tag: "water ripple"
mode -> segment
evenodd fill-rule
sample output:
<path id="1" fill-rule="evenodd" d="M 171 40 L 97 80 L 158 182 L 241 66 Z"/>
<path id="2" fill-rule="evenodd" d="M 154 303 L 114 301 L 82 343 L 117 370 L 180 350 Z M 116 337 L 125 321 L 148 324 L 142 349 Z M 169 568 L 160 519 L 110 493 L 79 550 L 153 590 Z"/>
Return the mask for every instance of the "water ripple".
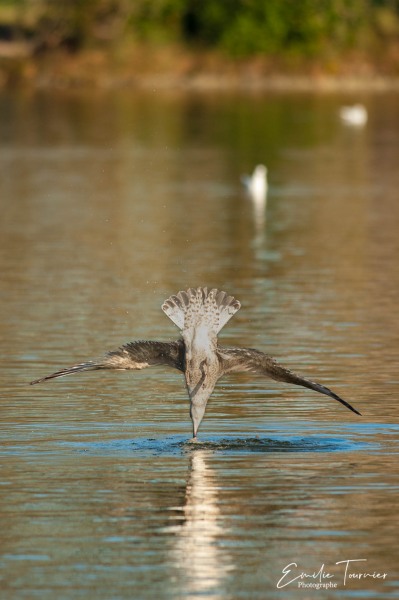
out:
<path id="1" fill-rule="evenodd" d="M 133 440 L 114 440 L 103 442 L 62 442 L 61 445 L 72 447 L 82 452 L 93 454 L 104 454 L 108 455 L 121 454 L 166 454 L 180 455 L 184 453 L 205 450 L 215 452 L 263 453 L 268 452 L 275 453 L 288 452 L 292 453 L 315 452 L 348 452 L 375 449 L 376 443 L 353 441 L 352 439 L 332 437 L 312 436 L 299 437 L 287 439 L 272 437 L 238 437 L 226 438 L 215 436 L 211 439 L 195 442 L 176 435 L 165 438 L 142 438 Z"/>

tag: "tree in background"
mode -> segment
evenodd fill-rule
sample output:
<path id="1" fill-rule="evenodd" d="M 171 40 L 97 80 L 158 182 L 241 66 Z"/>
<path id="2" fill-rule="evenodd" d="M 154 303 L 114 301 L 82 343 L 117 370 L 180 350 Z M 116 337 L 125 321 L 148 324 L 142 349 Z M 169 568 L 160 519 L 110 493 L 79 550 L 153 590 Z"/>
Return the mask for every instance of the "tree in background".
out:
<path id="1" fill-rule="evenodd" d="M 0 0 L 0 39 L 2 28 L 1 23 L 6 9 L 18 8 L 19 24 L 25 19 L 25 31 L 35 42 L 36 48 L 46 50 L 62 47 L 75 50 L 97 45 L 103 47 L 125 43 L 142 41 L 159 44 L 174 42 L 186 44 L 192 48 L 207 49 L 217 49 L 233 57 L 245 57 L 255 55 L 295 55 L 307 57 L 322 55 L 331 51 L 338 52 L 355 47 L 361 50 L 370 50 L 374 43 L 387 41 L 394 43 L 399 41 L 399 0 Z"/>

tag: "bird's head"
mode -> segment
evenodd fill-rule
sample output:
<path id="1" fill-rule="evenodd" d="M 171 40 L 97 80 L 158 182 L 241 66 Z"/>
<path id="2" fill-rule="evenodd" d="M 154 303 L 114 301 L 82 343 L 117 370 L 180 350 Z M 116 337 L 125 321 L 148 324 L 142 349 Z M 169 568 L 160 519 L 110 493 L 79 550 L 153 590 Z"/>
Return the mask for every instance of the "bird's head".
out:
<path id="1" fill-rule="evenodd" d="M 194 438 L 196 438 L 199 426 L 204 416 L 208 400 L 213 391 L 217 379 L 209 375 L 209 365 L 205 356 L 201 359 L 197 356 L 189 357 L 186 363 L 186 378 L 187 388 L 190 399 L 190 414 L 193 424 L 193 432 Z"/>

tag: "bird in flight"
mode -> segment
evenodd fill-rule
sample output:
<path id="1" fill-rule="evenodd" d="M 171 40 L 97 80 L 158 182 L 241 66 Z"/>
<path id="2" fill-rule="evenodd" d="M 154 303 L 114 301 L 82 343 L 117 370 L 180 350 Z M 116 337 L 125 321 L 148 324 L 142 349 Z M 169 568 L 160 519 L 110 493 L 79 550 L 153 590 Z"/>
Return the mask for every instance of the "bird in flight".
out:
<path id="1" fill-rule="evenodd" d="M 128 343 L 115 350 L 109 352 L 100 360 L 81 363 L 61 370 L 31 382 L 35 384 L 55 378 L 84 371 L 108 369 L 123 370 L 136 370 L 157 365 L 169 366 L 181 371 L 184 375 L 190 402 L 190 412 L 193 428 L 193 441 L 197 440 L 198 429 L 204 416 L 208 400 L 217 382 L 222 376 L 236 372 L 247 372 L 268 377 L 274 380 L 302 386 L 326 395 L 336 400 L 355 413 L 361 415 L 356 409 L 324 385 L 309 380 L 298 375 L 279 364 L 275 359 L 257 349 L 224 347 L 218 344 L 218 333 L 229 320 L 240 308 L 240 302 L 223 291 L 199 287 L 181 291 L 165 300 L 161 308 L 181 331 L 180 339 L 170 342 L 148 341 L 137 341 Z"/>

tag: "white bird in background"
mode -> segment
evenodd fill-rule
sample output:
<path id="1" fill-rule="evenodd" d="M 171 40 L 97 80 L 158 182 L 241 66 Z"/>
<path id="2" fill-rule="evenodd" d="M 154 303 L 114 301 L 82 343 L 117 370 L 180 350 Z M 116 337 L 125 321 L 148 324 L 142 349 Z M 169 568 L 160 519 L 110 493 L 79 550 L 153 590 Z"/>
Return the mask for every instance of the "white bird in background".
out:
<path id="1" fill-rule="evenodd" d="M 264 203 L 266 198 L 268 185 L 267 180 L 267 168 L 262 164 L 258 164 L 255 168 L 252 175 L 245 175 L 241 177 L 241 181 L 254 201 Z"/>
<path id="2" fill-rule="evenodd" d="M 259 164 L 255 168 L 252 175 L 245 175 L 241 176 L 241 181 L 252 201 L 254 215 L 256 226 L 259 231 L 263 230 L 265 218 L 265 210 L 266 204 L 268 183 L 267 180 L 267 169 L 263 164 Z"/>
<path id="3" fill-rule="evenodd" d="M 368 116 L 366 108 L 361 104 L 356 104 L 352 106 L 345 106 L 341 108 L 339 113 L 342 121 L 349 125 L 356 126 L 363 126 L 367 123 Z"/>

